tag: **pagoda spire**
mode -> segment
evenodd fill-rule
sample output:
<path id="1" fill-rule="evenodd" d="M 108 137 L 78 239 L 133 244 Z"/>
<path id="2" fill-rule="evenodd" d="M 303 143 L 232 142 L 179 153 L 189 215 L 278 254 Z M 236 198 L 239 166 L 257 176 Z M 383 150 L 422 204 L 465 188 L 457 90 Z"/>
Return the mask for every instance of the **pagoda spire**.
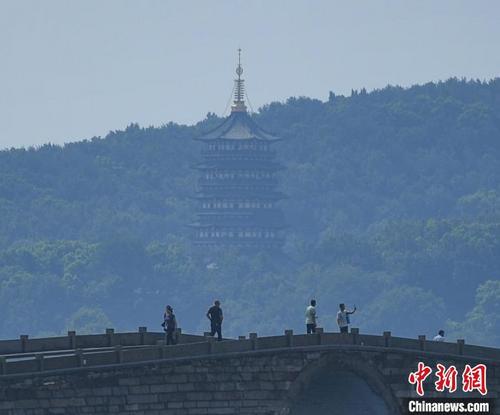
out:
<path id="1" fill-rule="evenodd" d="M 241 64 L 241 47 L 238 50 L 238 65 L 236 69 L 236 73 L 239 78 L 235 79 L 234 98 L 233 104 L 231 108 L 231 113 L 238 112 L 246 112 L 247 108 L 245 104 L 245 98 L 244 79 L 240 78 L 243 73 L 243 68 Z"/>

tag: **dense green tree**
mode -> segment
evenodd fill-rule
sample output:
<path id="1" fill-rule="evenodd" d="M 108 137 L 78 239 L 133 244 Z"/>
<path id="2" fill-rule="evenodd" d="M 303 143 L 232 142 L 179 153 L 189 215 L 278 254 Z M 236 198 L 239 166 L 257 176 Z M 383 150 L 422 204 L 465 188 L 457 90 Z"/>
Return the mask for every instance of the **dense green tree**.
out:
<path id="1" fill-rule="evenodd" d="M 466 316 L 463 322 L 449 322 L 452 335 L 458 337 L 467 339 L 470 343 L 490 345 L 499 347 L 500 343 L 500 279 L 489 280 L 479 286 L 476 292 L 476 302 L 474 307 Z"/>

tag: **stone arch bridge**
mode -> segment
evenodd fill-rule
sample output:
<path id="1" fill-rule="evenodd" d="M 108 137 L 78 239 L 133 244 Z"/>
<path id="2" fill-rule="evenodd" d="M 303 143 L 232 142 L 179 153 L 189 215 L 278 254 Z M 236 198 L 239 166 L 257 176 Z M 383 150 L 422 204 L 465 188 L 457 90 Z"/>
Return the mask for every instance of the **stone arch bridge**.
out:
<path id="1" fill-rule="evenodd" d="M 417 397 L 414 386 L 408 383 L 408 374 L 416 370 L 419 361 L 435 368 L 437 363 L 456 366 L 460 373 L 466 364 L 484 363 L 487 367 L 488 394 L 484 397 L 473 393 L 454 393 L 453 397 L 479 397 L 494 404 L 500 392 L 500 350 L 469 345 L 460 340 L 456 343 L 440 343 L 426 340 L 424 336 L 413 339 L 394 337 L 387 331 L 381 336 L 360 334 L 354 327 L 349 334 L 319 332 L 311 335 L 295 335 L 289 329 L 281 336 L 259 337 L 254 333 L 236 340 L 215 341 L 210 337 L 179 334 L 179 344 L 165 347 L 162 333 L 150 333 L 143 326 L 135 333 L 116 333 L 111 329 L 100 335 L 77 335 L 73 331 L 62 337 L 34 339 L 22 335 L 19 339 L 0 341 L 0 415 L 97 414 L 191 415 L 200 414 L 270 414 L 284 415 L 323 414 L 398 414 L 407 412 L 407 399 Z M 449 396 L 435 391 L 430 377 L 424 384 L 426 398 Z M 500 414 L 500 405 L 495 405 L 490 412 Z"/>

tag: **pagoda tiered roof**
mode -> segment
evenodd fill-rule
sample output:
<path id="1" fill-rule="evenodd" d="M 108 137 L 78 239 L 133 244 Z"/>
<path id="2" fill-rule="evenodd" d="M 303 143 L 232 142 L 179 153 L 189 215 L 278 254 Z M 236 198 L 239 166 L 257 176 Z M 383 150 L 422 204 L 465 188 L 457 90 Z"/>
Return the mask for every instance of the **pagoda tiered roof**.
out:
<path id="1" fill-rule="evenodd" d="M 205 160 L 204 162 L 193 165 L 192 168 L 199 170 L 228 169 L 243 170 L 247 169 L 260 170 L 267 170 L 276 171 L 285 169 L 285 167 L 280 163 L 276 161 L 261 160 L 233 159 L 223 159 L 219 160 Z"/>
<path id="2" fill-rule="evenodd" d="M 213 189 L 208 192 L 200 190 L 195 193 L 194 199 L 203 200 L 218 198 L 237 199 L 242 199 L 253 198 L 259 200 L 266 200 L 266 199 L 275 201 L 289 198 L 288 196 L 282 192 L 276 191 L 275 190 L 269 191 L 265 190 L 265 191 L 248 190 L 236 189 L 229 194 L 228 194 L 227 190 Z"/>
<path id="3" fill-rule="evenodd" d="M 201 141 L 220 140 L 250 140 L 252 139 L 262 141 L 279 141 L 280 139 L 257 125 L 246 111 L 242 112 L 233 112 L 219 125 L 196 139 Z"/>

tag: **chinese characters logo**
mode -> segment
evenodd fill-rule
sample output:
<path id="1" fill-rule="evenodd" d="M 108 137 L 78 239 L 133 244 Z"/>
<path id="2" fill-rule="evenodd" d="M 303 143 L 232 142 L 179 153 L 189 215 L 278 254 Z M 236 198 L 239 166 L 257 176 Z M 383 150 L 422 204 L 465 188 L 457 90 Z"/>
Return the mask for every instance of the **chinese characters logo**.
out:
<path id="1" fill-rule="evenodd" d="M 483 396 L 487 394 L 486 373 L 486 365 L 482 364 L 478 364 L 473 367 L 467 364 L 462 373 L 462 392 L 469 392 L 477 391 Z M 441 364 L 437 364 L 437 369 L 434 376 L 438 379 L 434 383 L 436 392 L 443 392 L 447 389 L 451 394 L 457 390 L 457 384 L 458 370 L 452 365 L 447 368 Z M 409 374 L 408 379 L 409 384 L 415 385 L 416 393 L 420 396 L 424 396 L 423 382 L 432 374 L 433 369 L 422 362 L 419 362 L 416 371 Z"/>

